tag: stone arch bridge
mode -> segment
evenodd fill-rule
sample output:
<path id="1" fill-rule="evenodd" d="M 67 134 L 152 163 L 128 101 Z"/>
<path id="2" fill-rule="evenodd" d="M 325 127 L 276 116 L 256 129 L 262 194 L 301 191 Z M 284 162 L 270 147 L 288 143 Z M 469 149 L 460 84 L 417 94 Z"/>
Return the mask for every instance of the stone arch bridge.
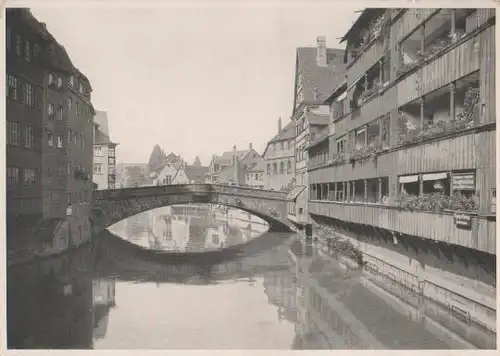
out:
<path id="1" fill-rule="evenodd" d="M 292 224 L 287 220 L 286 196 L 284 192 L 243 187 L 211 184 L 183 184 L 175 185 L 140 187 L 95 191 L 92 209 L 92 217 L 93 233 L 97 234 L 112 225 L 128 217 L 153 209 L 171 205 L 195 203 L 217 204 L 240 209 L 259 217 L 268 223 L 271 231 L 278 231 L 287 232 L 291 231 Z"/>

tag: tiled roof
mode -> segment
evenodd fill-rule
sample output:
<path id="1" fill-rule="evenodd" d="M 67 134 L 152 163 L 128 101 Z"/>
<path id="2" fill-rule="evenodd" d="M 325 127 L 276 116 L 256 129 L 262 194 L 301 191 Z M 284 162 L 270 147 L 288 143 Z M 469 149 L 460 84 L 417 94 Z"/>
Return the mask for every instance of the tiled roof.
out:
<path id="1" fill-rule="evenodd" d="M 103 111 L 97 111 L 97 109 L 94 118 L 94 122 L 98 124 L 101 131 L 108 136 L 110 136 L 108 120 L 107 116 L 107 112 Z"/>
<path id="2" fill-rule="evenodd" d="M 307 113 L 307 117 L 309 124 L 316 125 L 328 125 L 329 123 L 329 116 L 325 115 L 319 115 L 311 113 Z"/>
<path id="3" fill-rule="evenodd" d="M 269 141 L 269 143 L 285 140 L 292 139 L 295 135 L 295 123 L 292 119 L 282 130 Z"/>
<path id="4" fill-rule="evenodd" d="M 99 128 L 100 129 L 96 129 L 95 133 L 94 144 L 99 145 L 103 145 L 112 143 L 108 135 L 106 134 Z"/>
<path id="5" fill-rule="evenodd" d="M 345 78 L 344 49 L 339 49 L 327 48 L 327 58 L 328 66 L 319 66 L 317 63 L 317 47 L 302 47 L 297 49 L 297 53 L 298 69 L 302 75 L 303 81 L 304 102 L 309 103 L 321 103 L 332 91 L 336 87 L 339 80 L 343 80 Z"/>

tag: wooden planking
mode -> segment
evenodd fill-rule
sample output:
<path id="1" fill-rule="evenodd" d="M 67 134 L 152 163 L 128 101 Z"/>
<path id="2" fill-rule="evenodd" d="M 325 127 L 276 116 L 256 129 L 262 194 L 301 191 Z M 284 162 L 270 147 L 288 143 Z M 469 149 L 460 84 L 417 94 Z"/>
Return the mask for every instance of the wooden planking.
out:
<path id="1" fill-rule="evenodd" d="M 475 36 L 427 64 L 422 69 L 422 95 L 424 95 L 438 89 L 479 69 L 479 52 L 475 48 L 475 44 L 478 40 L 480 36 Z"/>
<path id="2" fill-rule="evenodd" d="M 481 8 L 477 9 L 478 22 L 478 26 L 482 26 L 485 23 L 490 19 L 496 16 L 496 9 L 494 8 Z"/>
<path id="3" fill-rule="evenodd" d="M 418 98 L 422 95 L 422 87 L 421 83 L 422 81 L 422 77 L 421 68 L 415 72 L 401 81 L 397 85 L 397 94 L 398 92 L 397 100 L 398 106 L 404 105 Z"/>
<path id="4" fill-rule="evenodd" d="M 488 132 L 483 134 L 471 133 L 460 136 L 409 147 L 394 151 L 378 156 L 377 161 L 368 160 L 362 163 L 358 162 L 354 165 L 348 163 L 341 165 L 326 167 L 309 172 L 310 183 L 318 183 L 335 182 L 398 175 L 466 169 L 474 169 L 478 166 L 477 157 L 480 153 L 478 149 L 479 142 L 489 142 L 488 148 L 493 148 L 495 137 L 495 132 Z M 489 157 L 489 163 L 494 164 L 493 159 Z M 494 177 L 494 173 L 490 173 L 490 177 Z"/>
<path id="5" fill-rule="evenodd" d="M 447 214 L 407 211 L 381 206 L 314 201 L 309 201 L 309 212 L 312 214 L 321 215 L 341 220 L 362 224 L 370 225 L 419 237 L 445 242 L 471 248 L 475 248 L 488 253 L 495 253 L 495 243 L 492 233 L 494 229 L 491 222 L 486 222 L 485 219 L 473 217 L 472 224 L 478 224 L 480 228 L 476 232 L 473 230 L 459 229 L 455 226 L 453 215 Z M 478 243 L 474 241 L 478 239 Z"/>
<path id="6" fill-rule="evenodd" d="M 485 104 L 484 112 L 481 116 L 480 120 L 484 123 L 492 122 L 496 121 L 496 99 L 495 92 L 496 92 L 495 81 L 495 26 L 491 26 L 481 33 L 479 37 L 480 78 L 480 96 Z"/>
<path id="7" fill-rule="evenodd" d="M 466 169 L 472 169 L 476 167 L 476 144 L 478 137 L 473 133 L 447 139 L 431 142 L 426 144 L 410 147 L 396 151 L 397 155 L 396 169 L 398 175 L 425 172 L 433 172 Z"/>
<path id="8" fill-rule="evenodd" d="M 478 250 L 485 251 L 491 253 L 496 254 L 496 220 L 477 219 L 478 229 Z"/>
<path id="9" fill-rule="evenodd" d="M 384 54 L 384 45 L 383 41 L 379 38 L 373 42 L 370 46 L 356 61 L 347 71 L 347 83 L 353 83 L 358 77 L 362 75 L 366 72 L 382 58 Z"/>
<path id="10" fill-rule="evenodd" d="M 396 43 L 398 43 L 410 34 L 419 26 L 439 9 L 433 8 L 411 8 L 402 15 L 396 22 L 393 26 L 395 29 L 394 34 Z"/>

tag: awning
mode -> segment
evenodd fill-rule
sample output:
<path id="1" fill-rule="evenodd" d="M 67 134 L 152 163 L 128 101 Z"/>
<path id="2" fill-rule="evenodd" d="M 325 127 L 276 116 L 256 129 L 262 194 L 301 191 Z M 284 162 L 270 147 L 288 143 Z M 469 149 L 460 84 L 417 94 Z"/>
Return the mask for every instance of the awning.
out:
<path id="1" fill-rule="evenodd" d="M 445 179 L 449 176 L 448 175 L 446 172 L 442 172 L 440 173 L 436 173 L 424 174 L 422 179 L 425 181 L 436 180 Z"/>
<path id="2" fill-rule="evenodd" d="M 419 176 L 417 175 L 412 175 L 408 176 L 403 176 L 399 177 L 399 183 L 408 183 L 417 182 Z"/>

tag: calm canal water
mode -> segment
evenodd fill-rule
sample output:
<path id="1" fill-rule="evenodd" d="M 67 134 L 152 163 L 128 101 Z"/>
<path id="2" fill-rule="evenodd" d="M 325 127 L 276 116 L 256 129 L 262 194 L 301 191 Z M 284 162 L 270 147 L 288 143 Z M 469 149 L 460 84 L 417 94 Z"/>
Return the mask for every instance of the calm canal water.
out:
<path id="1" fill-rule="evenodd" d="M 494 348 L 496 336 L 476 326 L 467 324 L 451 315 L 445 310 L 378 276 L 359 269 L 346 267 L 346 261 L 318 245 L 303 243 L 297 235 L 267 233 L 265 224 L 261 220 L 236 211 L 213 207 L 171 207 L 136 216 L 93 238 L 93 244 L 51 259 L 8 269 L 8 348 L 149 349 L 437 349 Z M 149 250 L 174 252 L 171 257 Z M 237 249 L 225 249 L 232 246 L 242 246 Z"/>

